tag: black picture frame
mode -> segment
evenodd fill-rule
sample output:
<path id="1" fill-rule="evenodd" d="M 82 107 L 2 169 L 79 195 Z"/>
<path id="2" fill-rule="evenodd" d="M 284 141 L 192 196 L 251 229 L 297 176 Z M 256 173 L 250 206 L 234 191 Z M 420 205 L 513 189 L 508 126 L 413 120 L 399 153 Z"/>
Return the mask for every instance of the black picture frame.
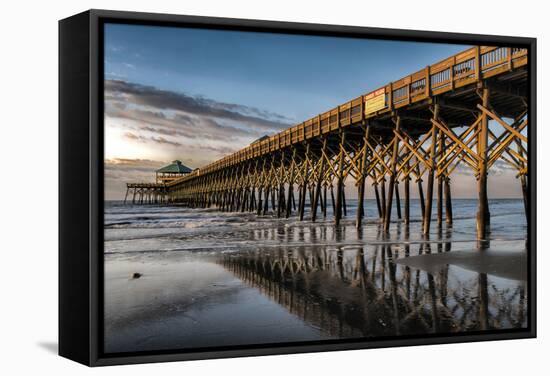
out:
<path id="1" fill-rule="evenodd" d="M 59 21 L 59 355 L 89 366 L 99 366 L 120 364 L 297 353 L 465 342 L 528 338 L 536 337 L 536 160 L 536 39 L 532 38 L 390 29 L 267 21 L 97 10 L 90 10 Z M 141 353 L 107 354 L 102 353 L 103 272 L 103 80 L 102 26 L 104 22 L 208 28 L 212 29 L 338 36 L 424 42 L 443 42 L 520 47 L 528 49 L 529 89 L 528 166 L 529 170 L 528 223 L 528 295 L 528 328 L 519 330 L 410 337 L 328 341 L 317 343 L 298 343 L 275 345 L 237 346 L 223 348 Z"/>

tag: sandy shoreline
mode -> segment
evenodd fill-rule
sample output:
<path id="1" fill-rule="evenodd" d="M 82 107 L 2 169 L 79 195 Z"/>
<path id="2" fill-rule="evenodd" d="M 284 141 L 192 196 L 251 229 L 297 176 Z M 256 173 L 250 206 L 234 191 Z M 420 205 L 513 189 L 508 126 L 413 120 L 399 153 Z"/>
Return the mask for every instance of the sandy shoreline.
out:
<path id="1" fill-rule="evenodd" d="M 521 281 L 527 281 L 527 256 L 526 252 L 516 251 L 474 250 L 476 251 L 457 251 L 445 253 L 427 254 L 402 258 L 396 261 L 399 264 L 404 265 L 423 270 L 433 274 L 438 272 L 448 265 L 455 265 L 471 271 L 493 275 L 502 278 L 511 279 Z"/>
<path id="2" fill-rule="evenodd" d="M 498 277 L 500 285 L 504 278 L 506 290 L 525 279 L 525 256 L 522 252 L 472 251 L 455 251 L 398 258 L 394 261 L 387 249 L 374 247 L 371 254 L 363 254 L 362 248 L 346 250 L 289 247 L 277 250 L 260 250 L 256 252 L 207 254 L 184 252 L 145 252 L 105 255 L 105 350 L 109 352 L 154 350 L 317 340 L 332 338 L 351 338 L 398 334 L 404 332 L 414 333 L 463 330 L 445 305 L 449 298 L 440 297 L 441 301 L 434 306 L 430 297 L 442 293 L 431 290 L 449 290 L 449 294 L 465 294 L 457 302 L 470 299 L 468 291 L 477 291 L 478 275 Z M 430 322 L 434 308 L 440 317 L 435 328 Z M 133 273 L 141 273 L 139 278 L 132 278 Z"/>
<path id="3" fill-rule="evenodd" d="M 340 227 L 327 220 L 318 223 L 300 222 L 295 218 L 280 219 L 243 213 L 220 213 L 209 210 L 148 206 L 108 206 L 106 217 L 111 225 L 105 229 L 105 351 L 118 352 L 313 341 L 323 339 L 367 338 L 435 333 L 449 333 L 526 327 L 528 301 L 526 275 L 525 226 L 521 201 L 495 201 L 492 211 L 490 248 L 479 250 L 475 235 L 474 201 L 458 201 L 454 227 L 432 232 L 428 238 L 421 235 L 420 222 L 412 222 L 409 227 L 392 222 L 391 237 L 384 237 L 378 224 L 368 223 L 358 231 L 353 222 L 353 206 Z M 367 208 L 371 214 L 375 208 L 369 201 Z M 134 273 L 140 273 L 140 278 L 131 278 Z"/>
<path id="4" fill-rule="evenodd" d="M 304 323 L 259 293 L 256 289 L 249 287 L 217 264 L 179 252 L 169 252 L 156 254 L 114 255 L 106 257 L 105 268 L 105 348 L 107 352 L 157 350 L 262 343 L 273 343 L 297 340 L 315 340 L 329 338 L 320 331 Z M 138 279 L 130 278 L 135 271 L 143 275 Z"/>

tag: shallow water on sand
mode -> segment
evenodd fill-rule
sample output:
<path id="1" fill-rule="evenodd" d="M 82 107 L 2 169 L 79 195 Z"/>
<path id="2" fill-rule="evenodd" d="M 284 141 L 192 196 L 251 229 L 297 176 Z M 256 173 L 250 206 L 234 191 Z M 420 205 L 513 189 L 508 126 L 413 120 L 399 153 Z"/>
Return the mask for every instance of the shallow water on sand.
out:
<path id="1" fill-rule="evenodd" d="M 453 200 L 454 219 L 453 228 L 438 230 L 435 221 L 429 239 L 421 237 L 418 202 L 413 200 L 411 211 L 413 220 L 408 229 L 398 221 L 393 222 L 389 237 L 382 236 L 375 214 L 375 202 L 367 200 L 365 225 L 358 231 L 354 223 L 356 202 L 349 200 L 347 217 L 337 229 L 332 223 L 330 215 L 314 224 L 296 218 L 278 219 L 270 215 L 261 218 L 249 213 L 221 213 L 212 209 L 191 209 L 183 207 L 135 206 L 112 202 L 105 204 L 105 352 L 120 352 L 312 341 L 323 339 L 364 338 L 518 328 L 527 327 L 527 279 L 526 226 L 522 200 L 491 200 L 491 240 L 481 251 L 475 237 L 476 200 Z M 133 273 L 141 273 L 141 278 L 132 278 Z"/>

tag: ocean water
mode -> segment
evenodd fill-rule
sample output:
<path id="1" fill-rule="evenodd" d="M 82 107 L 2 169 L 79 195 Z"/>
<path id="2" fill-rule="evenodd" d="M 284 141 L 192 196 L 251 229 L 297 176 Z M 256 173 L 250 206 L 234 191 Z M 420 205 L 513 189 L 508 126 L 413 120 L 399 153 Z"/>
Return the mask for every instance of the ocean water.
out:
<path id="1" fill-rule="evenodd" d="M 475 216 L 477 211 L 477 201 L 455 199 L 453 203 L 453 227 L 439 229 L 434 215 L 430 237 L 422 237 L 419 203 L 413 199 L 411 206 L 411 224 L 407 227 L 397 219 L 392 223 L 389 235 L 385 236 L 380 229 L 375 201 L 366 200 L 366 219 L 361 229 L 355 229 L 356 200 L 348 200 L 347 215 L 339 227 L 334 226 L 330 209 L 326 220 L 320 215 L 316 223 L 311 223 L 307 209 L 304 222 L 293 216 L 287 219 L 269 215 L 259 217 L 252 213 L 223 213 L 213 209 L 193 209 L 181 206 L 125 205 L 120 202 L 106 202 L 104 223 L 105 303 L 104 348 L 106 352 L 118 352 L 202 348 L 237 345 L 270 344 L 356 338 L 373 339 L 404 335 L 420 335 L 520 328 L 527 327 L 527 281 L 526 220 L 521 200 L 490 200 L 491 228 L 489 241 L 481 244 L 476 240 Z"/>

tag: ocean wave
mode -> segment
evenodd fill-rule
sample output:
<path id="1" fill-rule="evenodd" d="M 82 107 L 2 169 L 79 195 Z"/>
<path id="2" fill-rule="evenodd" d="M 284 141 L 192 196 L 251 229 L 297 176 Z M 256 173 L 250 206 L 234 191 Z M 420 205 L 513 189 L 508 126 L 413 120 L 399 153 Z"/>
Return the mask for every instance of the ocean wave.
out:
<path id="1" fill-rule="evenodd" d="M 404 239 L 405 225 L 398 220 L 395 211 L 389 238 L 383 237 L 376 209 L 371 203 L 359 235 L 355 227 L 355 208 L 351 204 L 347 216 L 343 218 L 339 227 L 335 227 L 333 218 L 329 210 L 327 218 L 320 216 L 315 223 L 311 222 L 307 212 L 304 221 L 300 221 L 296 215 L 285 218 L 278 218 L 273 214 L 258 216 L 254 213 L 241 213 L 219 212 L 215 208 L 201 209 L 191 209 L 186 207 L 140 206 L 114 206 L 105 208 L 104 224 L 105 252 L 150 251 L 204 249 L 217 249 L 257 247 L 280 247 L 325 246 L 351 247 L 389 244 L 460 243 L 476 241 L 476 202 L 458 200 L 453 209 L 455 213 L 453 226 L 448 230 L 445 225 L 438 232 L 435 213 L 433 217 L 431 239 L 423 238 L 421 229 L 422 221 L 419 207 L 411 207 L 412 218 L 408 230 L 408 239 Z M 507 200 L 498 205 L 492 204 L 491 211 L 491 229 L 490 236 L 492 240 L 512 241 L 526 239 L 526 225 L 522 200 Z M 446 235 L 441 238 L 440 232 Z"/>

